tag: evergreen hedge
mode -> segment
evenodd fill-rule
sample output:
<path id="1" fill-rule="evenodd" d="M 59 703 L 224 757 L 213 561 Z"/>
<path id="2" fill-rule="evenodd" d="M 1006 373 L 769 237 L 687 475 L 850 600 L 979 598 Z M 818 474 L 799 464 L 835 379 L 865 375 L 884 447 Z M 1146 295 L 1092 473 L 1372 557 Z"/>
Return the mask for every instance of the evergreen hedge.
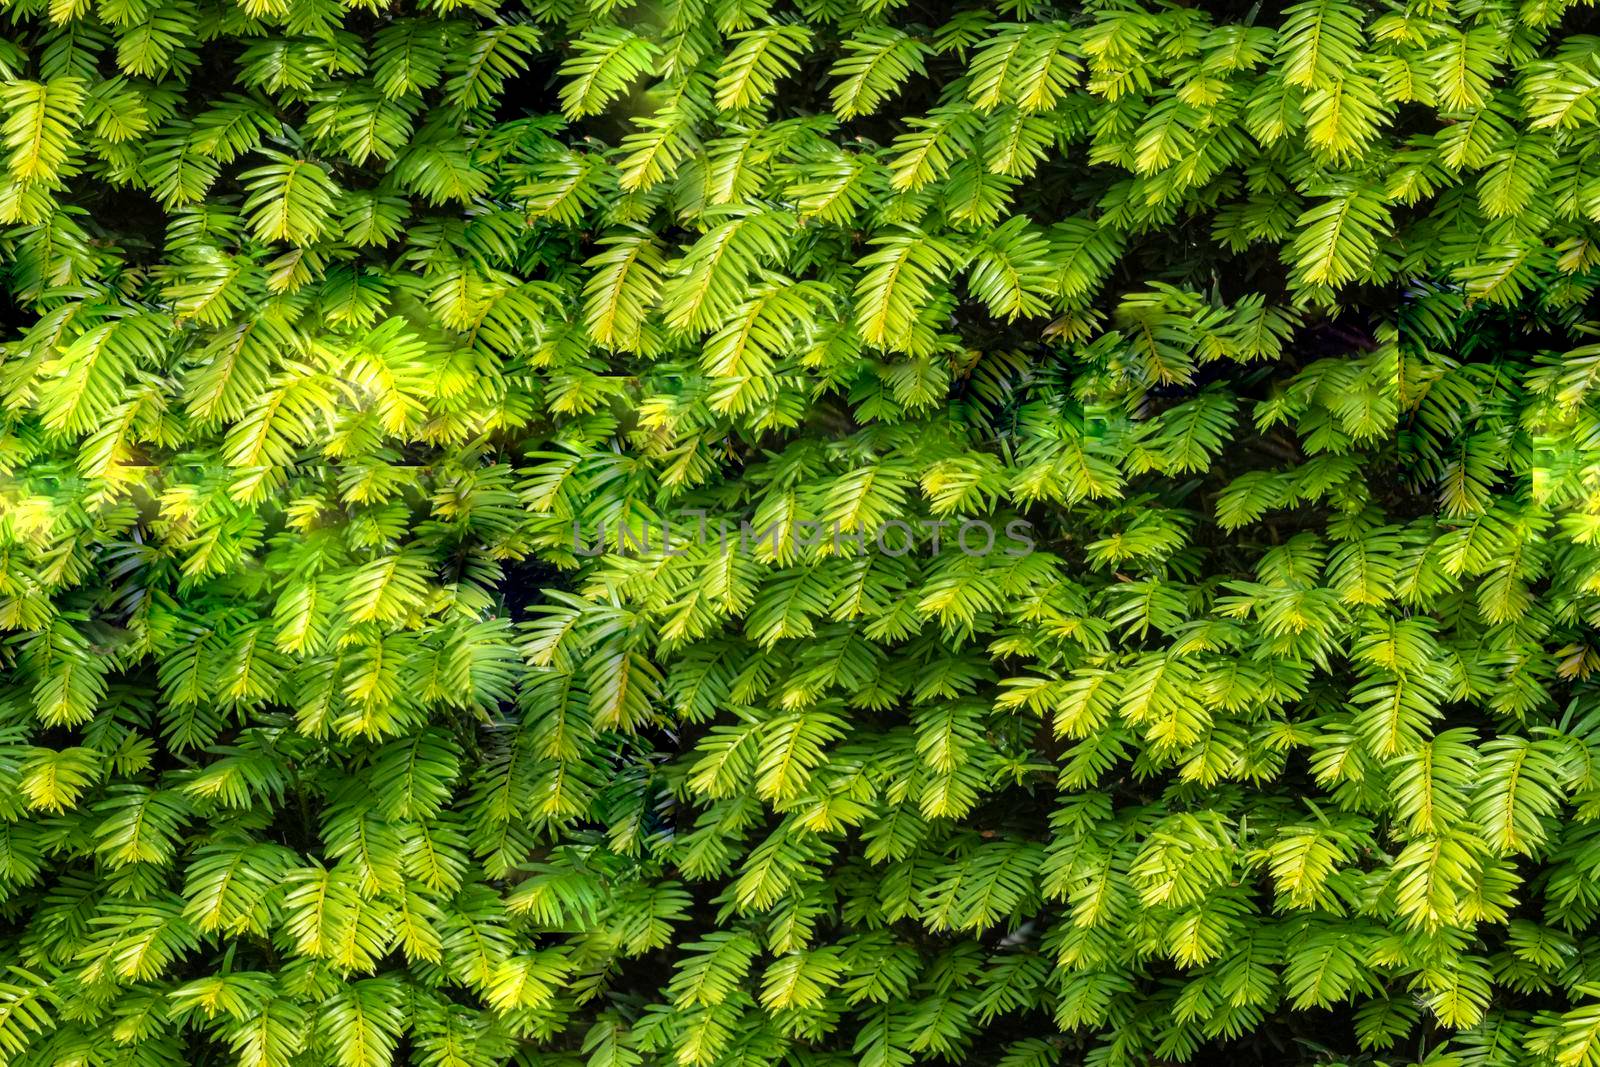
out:
<path id="1" fill-rule="evenodd" d="M 15 1065 L 898 1067 L 921 1062 L 1114 1067 L 1190 1062 L 1600 1066 L 1600 348 L 1587 321 L 1600 265 L 1600 15 L 1568 0 L 1307 0 L 1279 9 L 1259 2 L 747 0 L 0 0 L 0 629 L 0 1064 Z"/>

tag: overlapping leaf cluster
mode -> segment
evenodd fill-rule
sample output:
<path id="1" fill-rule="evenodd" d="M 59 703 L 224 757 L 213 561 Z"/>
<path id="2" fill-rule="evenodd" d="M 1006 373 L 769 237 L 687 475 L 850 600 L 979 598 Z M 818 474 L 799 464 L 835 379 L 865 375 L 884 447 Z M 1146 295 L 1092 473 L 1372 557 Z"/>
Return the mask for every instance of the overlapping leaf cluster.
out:
<path id="1" fill-rule="evenodd" d="M 1198 1058 L 1600 1066 L 1600 728 L 1590 679 L 1600 664 L 1600 348 L 1588 336 L 1600 208 L 1600 41 L 1590 9 L 1556 0 L 1242 5 L 840 3 L 382 0 L 0 1 L 0 250 L 7 300 L 0 354 L 0 966 L 0 1063 L 286 1067 L 999 1063 L 1137 1065 Z M 981 529 L 1025 530 L 1033 551 L 967 550 Z M 650 547 L 590 554 L 598 534 Z"/>

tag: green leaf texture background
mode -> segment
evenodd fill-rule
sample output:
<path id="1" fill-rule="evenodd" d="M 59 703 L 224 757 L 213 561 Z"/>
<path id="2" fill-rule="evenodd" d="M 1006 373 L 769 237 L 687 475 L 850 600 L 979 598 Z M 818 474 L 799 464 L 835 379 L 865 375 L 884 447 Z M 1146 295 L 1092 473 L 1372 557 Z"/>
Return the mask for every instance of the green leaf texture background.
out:
<path id="1" fill-rule="evenodd" d="M 1308 0 L 1297 2 L 762 0 L 0 0 L 0 1066 L 560 1067 L 1150 1067 L 1175 1063 L 1600 1067 L 1600 326 L 1600 12 L 1566 0 Z M 575 533 L 690 529 L 698 517 L 780 531 L 773 539 L 589 554 Z M 1032 552 L 964 551 L 970 528 L 1029 530 Z M 913 552 L 872 549 L 887 523 L 920 531 Z"/>

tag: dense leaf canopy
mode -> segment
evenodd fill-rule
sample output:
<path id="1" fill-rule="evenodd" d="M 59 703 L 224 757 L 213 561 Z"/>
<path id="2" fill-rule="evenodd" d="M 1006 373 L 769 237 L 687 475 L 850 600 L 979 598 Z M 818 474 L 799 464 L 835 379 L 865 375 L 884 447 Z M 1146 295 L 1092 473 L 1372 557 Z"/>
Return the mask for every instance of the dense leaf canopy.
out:
<path id="1" fill-rule="evenodd" d="M 1600 1067 L 1600 350 L 1585 319 L 1600 269 L 1600 15 L 1565 0 L 1464 0 L 930 5 L 904 0 L 0 0 L 0 672 L 0 1065 L 485 1066 L 509 1063 L 726 1067 L 1359 1062 Z"/>

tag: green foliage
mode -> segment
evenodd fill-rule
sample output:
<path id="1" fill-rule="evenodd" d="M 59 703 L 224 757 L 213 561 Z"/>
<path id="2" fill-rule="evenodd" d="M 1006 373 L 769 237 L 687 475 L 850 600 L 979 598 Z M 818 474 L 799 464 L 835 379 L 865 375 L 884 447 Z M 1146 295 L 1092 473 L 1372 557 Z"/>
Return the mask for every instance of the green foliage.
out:
<path id="1" fill-rule="evenodd" d="M 0 1064 L 491 1067 L 498 1064 L 1107 1067 L 1205 1061 L 1600 1067 L 1600 689 L 1600 353 L 1588 315 L 1600 269 L 1600 50 L 1591 9 L 1565 0 L 1046 5 L 432 0 L 0 0 L 0 862 Z"/>

